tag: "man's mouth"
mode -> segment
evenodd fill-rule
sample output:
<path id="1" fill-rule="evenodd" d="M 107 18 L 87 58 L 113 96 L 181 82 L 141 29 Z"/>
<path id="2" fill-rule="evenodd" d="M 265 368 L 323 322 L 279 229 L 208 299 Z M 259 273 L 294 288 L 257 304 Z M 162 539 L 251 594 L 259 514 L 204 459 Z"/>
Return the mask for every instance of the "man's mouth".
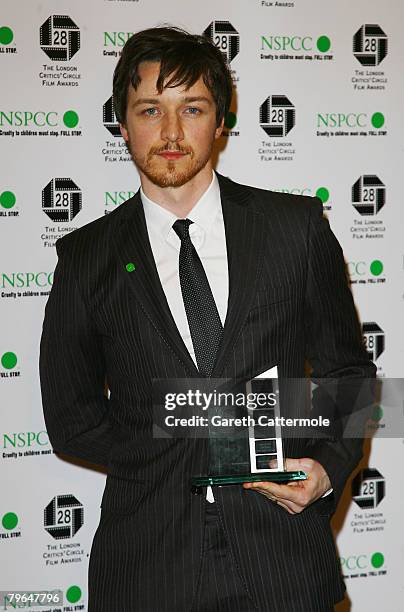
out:
<path id="1" fill-rule="evenodd" d="M 172 161 L 178 160 L 184 157 L 187 153 L 179 151 L 162 151 L 157 154 L 161 157 L 162 157 L 167 160 L 174 160 Z"/>

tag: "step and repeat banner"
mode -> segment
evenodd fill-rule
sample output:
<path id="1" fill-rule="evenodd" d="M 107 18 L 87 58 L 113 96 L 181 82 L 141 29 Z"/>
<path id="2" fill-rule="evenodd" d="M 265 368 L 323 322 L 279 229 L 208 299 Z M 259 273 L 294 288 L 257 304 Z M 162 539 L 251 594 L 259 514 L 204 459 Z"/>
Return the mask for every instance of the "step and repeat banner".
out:
<path id="1" fill-rule="evenodd" d="M 98 522 L 105 475 L 57 458 L 53 452 L 44 426 L 38 375 L 38 351 L 44 310 L 56 262 L 55 240 L 114 209 L 137 191 L 140 182 L 120 135 L 111 98 L 113 70 L 126 40 L 135 31 L 167 22 L 210 37 L 229 59 L 236 93 L 220 143 L 217 169 L 237 181 L 283 192 L 318 196 L 343 248 L 369 353 L 376 362 L 379 377 L 400 378 L 403 374 L 403 260 L 401 176 L 403 172 L 403 40 L 404 6 L 401 0 L 338 0 L 231 0 L 207 0 L 203 2 L 147 0 L 42 0 L 2 0 L 0 8 L 0 59 L 1 79 L 0 116 L 0 391 L 1 395 L 0 550 L 2 565 L 0 590 L 56 592 L 40 607 L 34 601 L 2 602 L 1 610 L 21 608 L 56 612 L 87 609 L 87 568 L 92 539 Z M 404 496 L 401 467 L 404 461 L 403 437 L 383 437 L 385 416 L 382 402 L 374 415 L 375 438 L 367 446 L 367 456 L 347 486 L 337 515 L 333 520 L 348 596 L 337 610 L 400 612 L 404 595 L 402 519 Z"/>

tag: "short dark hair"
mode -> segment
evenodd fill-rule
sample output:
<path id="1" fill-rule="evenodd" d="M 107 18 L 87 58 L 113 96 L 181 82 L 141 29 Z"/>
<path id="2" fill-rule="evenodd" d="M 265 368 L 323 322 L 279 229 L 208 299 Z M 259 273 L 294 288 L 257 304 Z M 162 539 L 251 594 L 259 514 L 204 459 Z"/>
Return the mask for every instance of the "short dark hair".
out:
<path id="1" fill-rule="evenodd" d="M 115 112 L 118 122 L 124 125 L 126 121 L 128 91 L 130 84 L 136 89 L 140 82 L 138 71 L 141 62 L 161 62 L 159 75 L 156 85 L 157 90 L 160 94 L 165 87 L 184 86 L 189 89 L 201 76 L 216 105 L 216 120 L 218 126 L 229 110 L 232 94 L 232 81 L 229 68 L 223 53 L 205 36 L 191 34 L 179 28 L 170 26 L 152 28 L 137 32 L 129 38 L 123 48 L 121 56 L 115 68 L 113 80 L 113 100 Z"/>

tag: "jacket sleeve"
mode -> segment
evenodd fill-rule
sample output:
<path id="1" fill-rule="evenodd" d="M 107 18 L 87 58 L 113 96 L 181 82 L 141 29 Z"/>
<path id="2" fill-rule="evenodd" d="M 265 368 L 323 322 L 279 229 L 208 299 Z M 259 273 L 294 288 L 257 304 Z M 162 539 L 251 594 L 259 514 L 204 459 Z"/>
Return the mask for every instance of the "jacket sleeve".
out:
<path id="1" fill-rule="evenodd" d="M 332 434 L 329 438 L 312 440 L 307 449 L 306 455 L 320 462 L 329 476 L 334 492 L 335 505 L 343 490 L 347 479 L 362 457 L 363 430 L 371 404 L 371 387 L 376 370 L 365 349 L 358 317 L 348 283 L 342 250 L 322 213 L 322 203 L 316 199 L 312 205 L 308 238 L 309 252 L 308 259 L 305 322 L 306 326 L 306 355 L 312 369 L 311 379 L 319 384 L 313 396 L 313 404 L 317 413 L 327 413 L 332 403 Z"/>
<path id="2" fill-rule="evenodd" d="M 113 427 L 108 418 L 108 400 L 104 393 L 105 383 L 105 368 L 101 340 L 94 328 L 89 312 L 78 287 L 68 250 L 58 242 L 57 247 L 59 258 L 55 271 L 53 286 L 46 307 L 40 349 L 40 377 L 44 417 L 49 437 L 54 450 L 98 464 L 107 466 L 111 445 Z"/>

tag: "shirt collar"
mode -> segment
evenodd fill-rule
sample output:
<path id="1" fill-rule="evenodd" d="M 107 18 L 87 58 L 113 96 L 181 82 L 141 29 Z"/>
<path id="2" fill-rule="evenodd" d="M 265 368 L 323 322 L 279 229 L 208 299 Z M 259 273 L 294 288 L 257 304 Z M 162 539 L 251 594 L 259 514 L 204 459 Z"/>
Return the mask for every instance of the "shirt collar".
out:
<path id="1" fill-rule="evenodd" d="M 191 220 L 206 233 L 208 233 L 216 217 L 222 213 L 220 195 L 220 188 L 216 174 L 213 172 L 212 181 L 206 190 L 187 216 Z M 178 218 L 176 215 L 161 206 L 147 197 L 141 186 L 140 194 L 144 210 L 147 226 L 155 231 L 166 240 L 171 230 L 173 224 Z"/>

